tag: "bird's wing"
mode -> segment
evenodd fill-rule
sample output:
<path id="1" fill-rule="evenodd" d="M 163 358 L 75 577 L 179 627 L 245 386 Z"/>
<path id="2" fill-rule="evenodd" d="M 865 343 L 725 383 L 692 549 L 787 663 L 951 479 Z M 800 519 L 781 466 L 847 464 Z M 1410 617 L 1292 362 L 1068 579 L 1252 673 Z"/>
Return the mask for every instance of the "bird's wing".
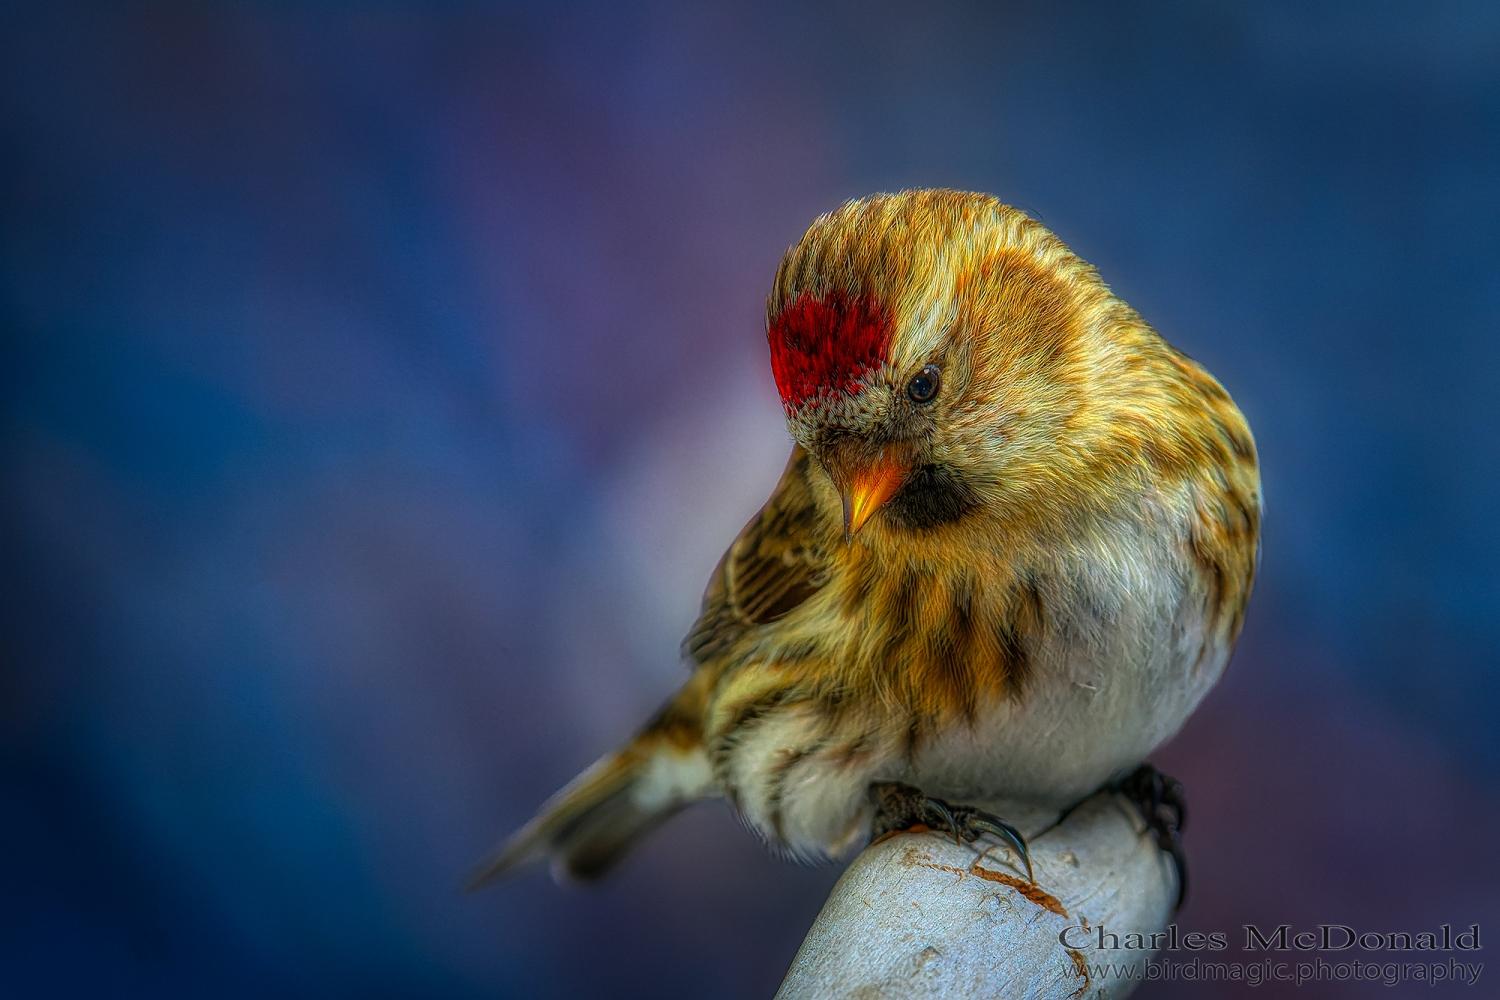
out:
<path id="1" fill-rule="evenodd" d="M 812 459 L 801 446 L 795 446 L 778 486 L 760 512 L 747 524 L 721 560 L 705 592 L 701 616 L 684 643 L 684 652 L 696 662 L 705 662 L 751 627 L 777 621 L 817 592 L 827 580 L 827 555 L 831 534 L 816 504 L 808 478 L 812 471 Z"/>

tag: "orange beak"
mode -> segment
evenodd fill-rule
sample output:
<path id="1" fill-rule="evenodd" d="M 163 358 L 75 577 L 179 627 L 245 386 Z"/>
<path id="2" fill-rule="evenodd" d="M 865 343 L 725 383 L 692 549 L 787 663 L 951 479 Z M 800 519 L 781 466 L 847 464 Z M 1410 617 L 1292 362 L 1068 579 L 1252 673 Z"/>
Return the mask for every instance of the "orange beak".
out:
<path id="1" fill-rule="evenodd" d="M 876 511 L 900 488 L 909 470 L 909 464 L 898 459 L 887 450 L 882 452 L 874 464 L 863 467 L 845 477 L 839 485 L 842 502 L 846 545 L 852 542 L 852 538 Z"/>

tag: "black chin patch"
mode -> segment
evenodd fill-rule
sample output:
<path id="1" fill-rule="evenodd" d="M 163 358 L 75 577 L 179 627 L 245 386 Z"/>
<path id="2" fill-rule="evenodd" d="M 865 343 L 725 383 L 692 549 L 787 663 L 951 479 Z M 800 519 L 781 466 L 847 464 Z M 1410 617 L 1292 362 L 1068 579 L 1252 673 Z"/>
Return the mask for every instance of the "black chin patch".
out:
<path id="1" fill-rule="evenodd" d="M 955 522 L 979 505 L 979 498 L 963 478 L 948 465 L 923 465 L 914 470 L 893 497 L 884 505 L 883 514 L 893 526 L 909 529 L 926 529 Z"/>

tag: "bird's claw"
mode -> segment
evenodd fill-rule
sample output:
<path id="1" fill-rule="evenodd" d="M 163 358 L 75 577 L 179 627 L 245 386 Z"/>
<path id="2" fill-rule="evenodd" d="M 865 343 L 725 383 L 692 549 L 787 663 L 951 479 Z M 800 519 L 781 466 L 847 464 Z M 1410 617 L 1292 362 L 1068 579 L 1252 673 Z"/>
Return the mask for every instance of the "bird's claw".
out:
<path id="1" fill-rule="evenodd" d="M 1159 848 L 1172 856 L 1178 875 L 1178 893 L 1174 911 L 1180 910 L 1186 898 L 1188 883 L 1187 862 L 1181 839 L 1186 820 L 1186 810 L 1183 787 L 1179 781 L 1164 774 L 1149 764 L 1142 764 L 1136 771 L 1116 784 L 1115 788 L 1136 805 L 1154 835 Z"/>
<path id="2" fill-rule="evenodd" d="M 955 838 L 955 843 L 961 845 L 963 842 L 960 835 L 958 823 L 953 814 L 944 801 L 927 796 L 924 803 L 927 809 L 937 812 L 944 820 L 948 829 L 952 832 Z"/>
<path id="3" fill-rule="evenodd" d="M 985 833 L 993 835 L 1018 854 L 1025 867 L 1028 881 L 1035 882 L 1029 851 L 1025 839 L 1015 827 L 996 816 L 968 806 L 952 806 L 942 800 L 927 796 L 912 786 L 893 782 L 873 785 L 871 791 L 876 807 L 876 813 L 872 825 L 872 839 L 920 825 L 935 830 L 946 830 L 953 834 L 956 843 L 971 843 Z"/>
<path id="4" fill-rule="evenodd" d="M 970 839 L 977 839 L 978 833 L 987 832 L 998 838 L 1019 855 L 1026 869 L 1028 881 L 1035 882 L 1029 850 L 1024 838 L 1017 829 L 997 817 L 975 810 L 971 810 L 972 814 L 967 819 L 967 826 L 976 832 Z"/>

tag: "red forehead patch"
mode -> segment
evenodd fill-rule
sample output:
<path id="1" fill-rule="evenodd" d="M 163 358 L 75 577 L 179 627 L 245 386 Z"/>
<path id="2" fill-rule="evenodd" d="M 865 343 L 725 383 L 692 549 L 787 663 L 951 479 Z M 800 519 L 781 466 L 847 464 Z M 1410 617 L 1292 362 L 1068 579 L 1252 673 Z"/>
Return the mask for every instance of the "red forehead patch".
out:
<path id="1" fill-rule="evenodd" d="M 806 292 L 782 309 L 768 331 L 773 374 L 784 404 L 791 409 L 799 408 L 810 399 L 827 393 L 846 393 L 856 390 L 860 379 L 883 363 L 891 338 L 891 325 L 887 315 L 876 300 L 834 291 L 819 299 Z"/>

